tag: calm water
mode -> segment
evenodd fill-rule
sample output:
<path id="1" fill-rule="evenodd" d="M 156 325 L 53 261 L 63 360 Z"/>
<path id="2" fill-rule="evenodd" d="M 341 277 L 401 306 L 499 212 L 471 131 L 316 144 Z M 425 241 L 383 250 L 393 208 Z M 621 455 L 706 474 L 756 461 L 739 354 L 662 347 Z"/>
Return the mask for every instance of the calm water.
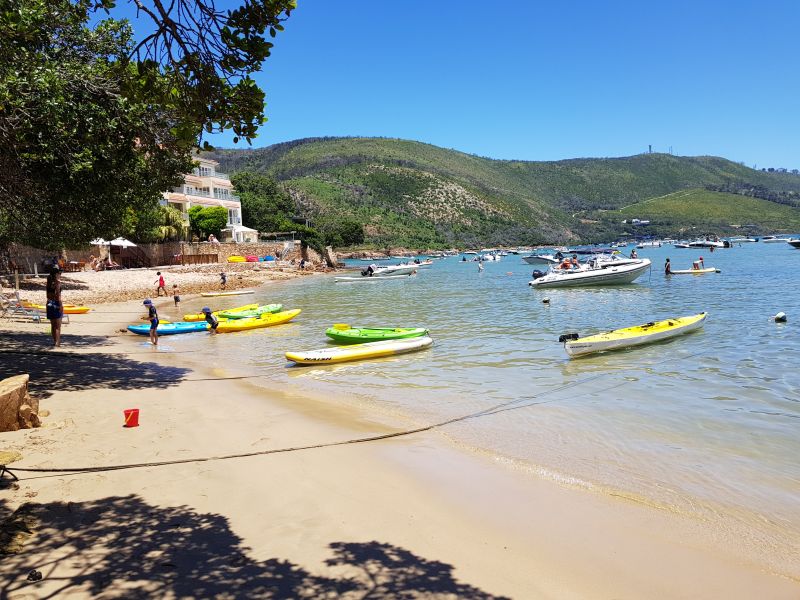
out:
<path id="1" fill-rule="evenodd" d="M 276 302 L 304 311 L 294 324 L 233 335 L 179 337 L 168 342 L 176 349 L 213 344 L 218 365 L 231 361 L 266 375 L 265 383 L 323 394 L 332 402 L 357 403 L 387 421 L 400 414 L 422 424 L 503 404 L 508 410 L 454 424 L 440 431 L 456 442 L 476 448 L 518 468 L 564 483 L 620 495 L 711 521 L 722 539 L 759 554 L 775 555 L 774 566 L 797 573 L 800 522 L 800 252 L 785 244 L 755 244 L 714 251 L 664 248 L 639 250 L 639 256 L 652 259 L 654 269 L 629 286 L 591 289 L 533 290 L 527 285 L 533 268 L 512 255 L 485 265 L 484 273 L 453 256 L 436 262 L 413 279 L 357 284 L 335 283 L 330 277 L 314 277 L 266 288 L 251 301 Z M 337 321 L 359 326 L 426 326 L 437 343 L 428 351 L 376 361 L 314 367 L 287 367 L 283 351 L 326 347 L 324 329 Z M 710 313 L 704 329 L 665 343 L 570 361 L 557 339 L 567 330 L 585 334 L 703 311 Z M 721 268 L 722 274 L 665 277 L 661 266 L 669 255 L 674 269 L 687 268 L 702 253 L 706 265 Z M 776 325 L 769 316 L 785 311 L 790 322 Z M 231 298 L 226 306 L 244 303 Z M 202 306 L 193 301 L 186 310 Z"/>

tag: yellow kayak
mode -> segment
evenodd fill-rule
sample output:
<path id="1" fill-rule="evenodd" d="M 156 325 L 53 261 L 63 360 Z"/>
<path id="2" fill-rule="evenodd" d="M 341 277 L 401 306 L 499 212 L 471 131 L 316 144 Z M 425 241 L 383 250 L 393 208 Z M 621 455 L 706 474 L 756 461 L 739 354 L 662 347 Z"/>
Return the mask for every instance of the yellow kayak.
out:
<path id="1" fill-rule="evenodd" d="M 217 329 L 218 333 L 243 331 L 253 329 L 267 327 L 277 325 L 288 322 L 300 314 L 301 309 L 286 311 L 275 313 L 265 313 L 258 317 L 221 321 Z"/>
<path id="2" fill-rule="evenodd" d="M 217 315 L 221 312 L 234 313 L 257 309 L 259 305 L 257 304 L 250 304 L 230 309 L 223 309 L 219 311 L 215 311 L 211 314 Z M 183 316 L 183 320 L 187 322 L 200 321 L 205 319 L 205 314 L 201 312 L 202 313 L 186 314 Z"/>
<path id="3" fill-rule="evenodd" d="M 571 357 L 577 357 L 592 353 L 641 345 L 663 340 L 698 329 L 703 326 L 707 313 L 703 312 L 695 315 L 653 322 L 642 325 L 619 329 L 596 335 L 581 338 L 574 334 L 565 334 L 558 340 L 564 342 L 566 352 Z"/>
<path id="4" fill-rule="evenodd" d="M 425 349 L 433 345 L 433 340 L 428 336 L 394 340 L 388 340 L 302 352 L 286 352 L 285 356 L 288 360 L 301 364 L 332 364 L 366 359 L 383 357 Z"/>
<path id="5" fill-rule="evenodd" d="M 89 312 L 92 308 L 85 306 L 81 306 L 69 304 L 63 304 L 63 314 L 84 314 Z M 25 308 L 29 308 L 41 311 L 46 311 L 46 305 L 35 304 L 27 302 L 24 302 L 23 305 Z"/>

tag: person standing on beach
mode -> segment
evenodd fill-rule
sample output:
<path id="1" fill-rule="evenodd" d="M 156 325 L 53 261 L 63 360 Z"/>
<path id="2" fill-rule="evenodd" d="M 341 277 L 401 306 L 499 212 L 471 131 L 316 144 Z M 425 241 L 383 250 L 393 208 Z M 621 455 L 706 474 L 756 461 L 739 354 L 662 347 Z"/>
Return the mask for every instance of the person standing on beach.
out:
<path id="1" fill-rule="evenodd" d="M 173 284 L 173 294 L 174 302 L 176 309 L 179 309 L 180 299 L 180 293 L 179 288 L 177 284 Z"/>
<path id="2" fill-rule="evenodd" d="M 161 272 L 157 272 L 158 277 L 157 284 L 158 284 L 157 291 L 157 297 L 161 295 L 161 291 L 163 290 L 164 296 L 168 296 L 165 284 L 165 280 Z"/>
<path id="3" fill-rule="evenodd" d="M 61 326 L 63 315 L 63 307 L 61 299 L 61 291 L 60 268 L 56 265 L 52 267 L 46 283 L 46 295 L 47 299 L 46 306 L 46 316 L 51 324 L 51 332 L 54 347 L 60 347 L 60 338 Z"/>
<path id="4" fill-rule="evenodd" d="M 220 275 L 220 285 L 222 290 L 226 290 L 227 277 L 225 272 L 221 272 Z"/>
<path id="5" fill-rule="evenodd" d="M 148 298 L 143 301 L 143 304 L 148 308 L 148 314 L 146 319 L 150 321 L 150 328 L 149 332 L 151 344 L 155 346 L 158 342 L 158 337 L 157 328 L 159 324 L 159 320 L 157 310 L 150 299 Z"/>

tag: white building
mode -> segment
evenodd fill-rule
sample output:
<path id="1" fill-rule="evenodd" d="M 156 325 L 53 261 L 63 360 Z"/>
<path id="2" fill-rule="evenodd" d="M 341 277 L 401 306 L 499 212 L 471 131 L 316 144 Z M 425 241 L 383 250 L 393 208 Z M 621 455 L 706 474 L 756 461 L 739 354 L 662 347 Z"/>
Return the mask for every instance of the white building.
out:
<path id="1" fill-rule="evenodd" d="M 257 242 L 259 232 L 243 226 L 242 222 L 240 198 L 234 194 L 234 190 L 228 175 L 217 171 L 218 162 L 203 157 L 195 157 L 196 166 L 191 174 L 186 174 L 182 185 L 168 192 L 164 192 L 162 204 L 176 208 L 182 212 L 188 222 L 188 210 L 193 206 L 211 207 L 220 206 L 227 208 L 228 214 L 227 226 L 222 233 L 223 241 L 230 240 L 244 242 Z"/>

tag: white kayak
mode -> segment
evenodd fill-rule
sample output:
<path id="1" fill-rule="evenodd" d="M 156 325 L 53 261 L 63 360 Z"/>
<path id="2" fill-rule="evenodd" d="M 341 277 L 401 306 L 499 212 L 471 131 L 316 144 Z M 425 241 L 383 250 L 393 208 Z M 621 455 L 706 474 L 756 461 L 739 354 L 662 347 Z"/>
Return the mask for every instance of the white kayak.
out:
<path id="1" fill-rule="evenodd" d="M 398 279 L 407 279 L 414 274 L 407 274 L 405 275 L 397 275 L 367 276 L 339 276 L 335 277 L 336 282 L 367 282 Z"/>
<path id="2" fill-rule="evenodd" d="M 706 267 L 708 268 L 696 269 L 687 269 L 671 270 L 669 274 L 678 274 L 676 275 L 685 274 L 691 274 L 696 275 L 712 273 L 720 273 L 722 270 L 712 267 Z"/>
<path id="3" fill-rule="evenodd" d="M 201 293 L 200 295 L 203 297 L 233 296 L 250 294 L 254 294 L 254 290 L 233 290 L 231 291 L 211 292 Z"/>
<path id="4" fill-rule="evenodd" d="M 433 343 L 432 337 L 427 336 L 395 340 L 380 341 L 301 352 L 286 352 L 285 357 L 290 361 L 301 364 L 332 364 L 373 358 L 377 358 L 421 350 L 430 347 Z"/>

